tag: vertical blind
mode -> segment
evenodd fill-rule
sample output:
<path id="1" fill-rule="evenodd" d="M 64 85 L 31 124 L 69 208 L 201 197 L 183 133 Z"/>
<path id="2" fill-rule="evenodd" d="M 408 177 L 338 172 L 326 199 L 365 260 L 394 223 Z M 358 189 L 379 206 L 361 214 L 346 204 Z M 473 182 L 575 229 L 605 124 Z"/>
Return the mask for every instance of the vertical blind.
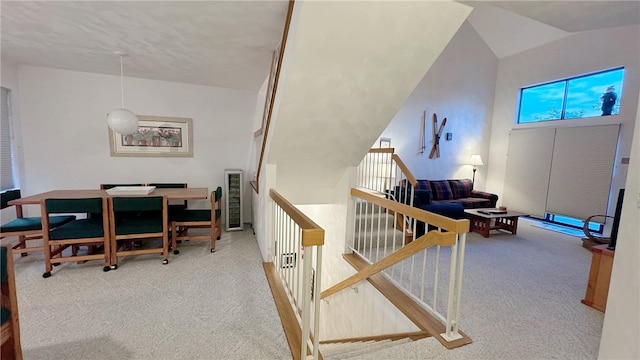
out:
<path id="1" fill-rule="evenodd" d="M 504 199 L 503 204 L 514 210 L 525 212 L 537 216 L 543 216 L 545 212 L 563 215 L 581 219 L 598 214 L 606 214 L 618 137 L 619 125 L 615 125 L 515 130 L 510 133 L 505 181 Z"/>
<path id="2" fill-rule="evenodd" d="M 13 177 L 14 172 L 12 156 L 12 137 L 11 130 L 10 107 L 10 90 L 3 87 L 1 89 L 1 101 L 0 146 L 0 190 L 11 189 L 15 187 Z"/>

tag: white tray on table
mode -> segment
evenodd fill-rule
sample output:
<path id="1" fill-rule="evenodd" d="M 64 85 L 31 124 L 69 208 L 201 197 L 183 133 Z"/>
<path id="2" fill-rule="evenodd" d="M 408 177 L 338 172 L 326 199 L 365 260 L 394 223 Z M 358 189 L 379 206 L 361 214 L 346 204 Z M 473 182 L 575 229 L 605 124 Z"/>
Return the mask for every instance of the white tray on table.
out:
<path id="1" fill-rule="evenodd" d="M 149 195 L 155 190 L 156 186 L 117 186 L 105 191 L 110 195 Z"/>

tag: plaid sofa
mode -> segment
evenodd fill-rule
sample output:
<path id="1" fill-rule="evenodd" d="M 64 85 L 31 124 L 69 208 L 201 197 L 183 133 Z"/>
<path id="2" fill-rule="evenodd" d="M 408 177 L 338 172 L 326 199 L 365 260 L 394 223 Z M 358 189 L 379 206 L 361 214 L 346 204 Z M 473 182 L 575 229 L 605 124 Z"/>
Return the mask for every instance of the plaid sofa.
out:
<path id="1" fill-rule="evenodd" d="M 461 204 L 465 209 L 476 208 L 495 208 L 498 199 L 498 195 L 473 189 L 473 181 L 470 179 L 451 179 L 449 180 L 417 180 L 417 184 L 414 191 L 414 199 L 413 206 L 418 207 L 434 204 L 450 204 L 454 203 Z M 396 189 L 396 194 L 403 194 L 407 187 L 412 186 L 403 179 Z"/>

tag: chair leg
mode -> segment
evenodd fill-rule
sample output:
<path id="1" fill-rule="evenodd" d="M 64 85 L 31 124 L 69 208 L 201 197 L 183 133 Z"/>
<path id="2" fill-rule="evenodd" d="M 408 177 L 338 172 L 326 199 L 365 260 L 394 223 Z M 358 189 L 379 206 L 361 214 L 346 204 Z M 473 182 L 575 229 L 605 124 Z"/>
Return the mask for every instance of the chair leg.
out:
<path id="1" fill-rule="evenodd" d="M 171 241 L 173 252 L 173 254 L 179 254 L 177 238 L 178 234 L 177 229 L 177 224 L 174 222 L 172 222 L 171 225 L 171 232 L 172 236 Z"/>
<path id="2" fill-rule="evenodd" d="M 165 230 L 163 237 L 163 248 L 162 252 L 163 258 L 163 264 L 168 264 L 168 258 L 169 240 L 168 235 L 166 231 Z"/>
<path id="3" fill-rule="evenodd" d="M 43 274 L 43 278 L 47 278 L 51 276 L 52 267 L 51 260 L 51 245 L 47 242 L 44 246 L 44 253 L 45 271 Z"/>

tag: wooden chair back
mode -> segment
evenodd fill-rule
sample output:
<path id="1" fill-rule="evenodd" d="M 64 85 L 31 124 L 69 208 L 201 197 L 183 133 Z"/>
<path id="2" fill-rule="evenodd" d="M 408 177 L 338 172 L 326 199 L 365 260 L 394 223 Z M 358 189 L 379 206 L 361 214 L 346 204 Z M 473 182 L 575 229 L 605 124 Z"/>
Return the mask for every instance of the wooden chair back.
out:
<path id="1" fill-rule="evenodd" d="M 45 272 L 42 277 L 49 277 L 54 264 L 66 262 L 81 262 L 89 260 L 101 260 L 105 261 L 104 271 L 108 271 L 110 263 L 109 258 L 110 251 L 109 246 L 109 223 L 107 201 L 103 196 L 94 198 L 74 198 L 64 199 L 58 198 L 42 199 L 41 206 L 42 222 L 44 243 L 45 265 Z M 54 228 L 50 226 L 50 218 L 51 214 L 86 214 L 86 218 L 78 218 L 66 224 Z M 79 246 L 87 246 L 87 253 L 82 255 L 78 253 Z M 68 247 L 72 248 L 71 256 L 66 256 L 63 252 Z"/>
<path id="2" fill-rule="evenodd" d="M 108 199 L 110 216 L 112 220 L 110 226 L 111 242 L 111 266 L 113 270 L 117 268 L 118 257 L 146 254 L 161 254 L 163 258 L 162 264 L 168 264 L 168 249 L 169 245 L 168 238 L 168 205 L 166 196 L 142 196 L 140 197 L 112 197 Z M 135 249 L 131 245 L 131 240 L 144 241 L 150 241 L 162 238 L 162 247 L 156 247 Z"/>
<path id="3" fill-rule="evenodd" d="M 1 291 L 1 301 L 2 321 L 0 333 L 1 347 L 0 354 L 0 358 L 9 360 L 13 359 L 22 360 L 22 352 L 20 338 L 20 333 L 19 316 L 15 281 L 15 277 L 12 252 L 10 248 L 5 246 L 0 246 L 0 269 Z"/>

